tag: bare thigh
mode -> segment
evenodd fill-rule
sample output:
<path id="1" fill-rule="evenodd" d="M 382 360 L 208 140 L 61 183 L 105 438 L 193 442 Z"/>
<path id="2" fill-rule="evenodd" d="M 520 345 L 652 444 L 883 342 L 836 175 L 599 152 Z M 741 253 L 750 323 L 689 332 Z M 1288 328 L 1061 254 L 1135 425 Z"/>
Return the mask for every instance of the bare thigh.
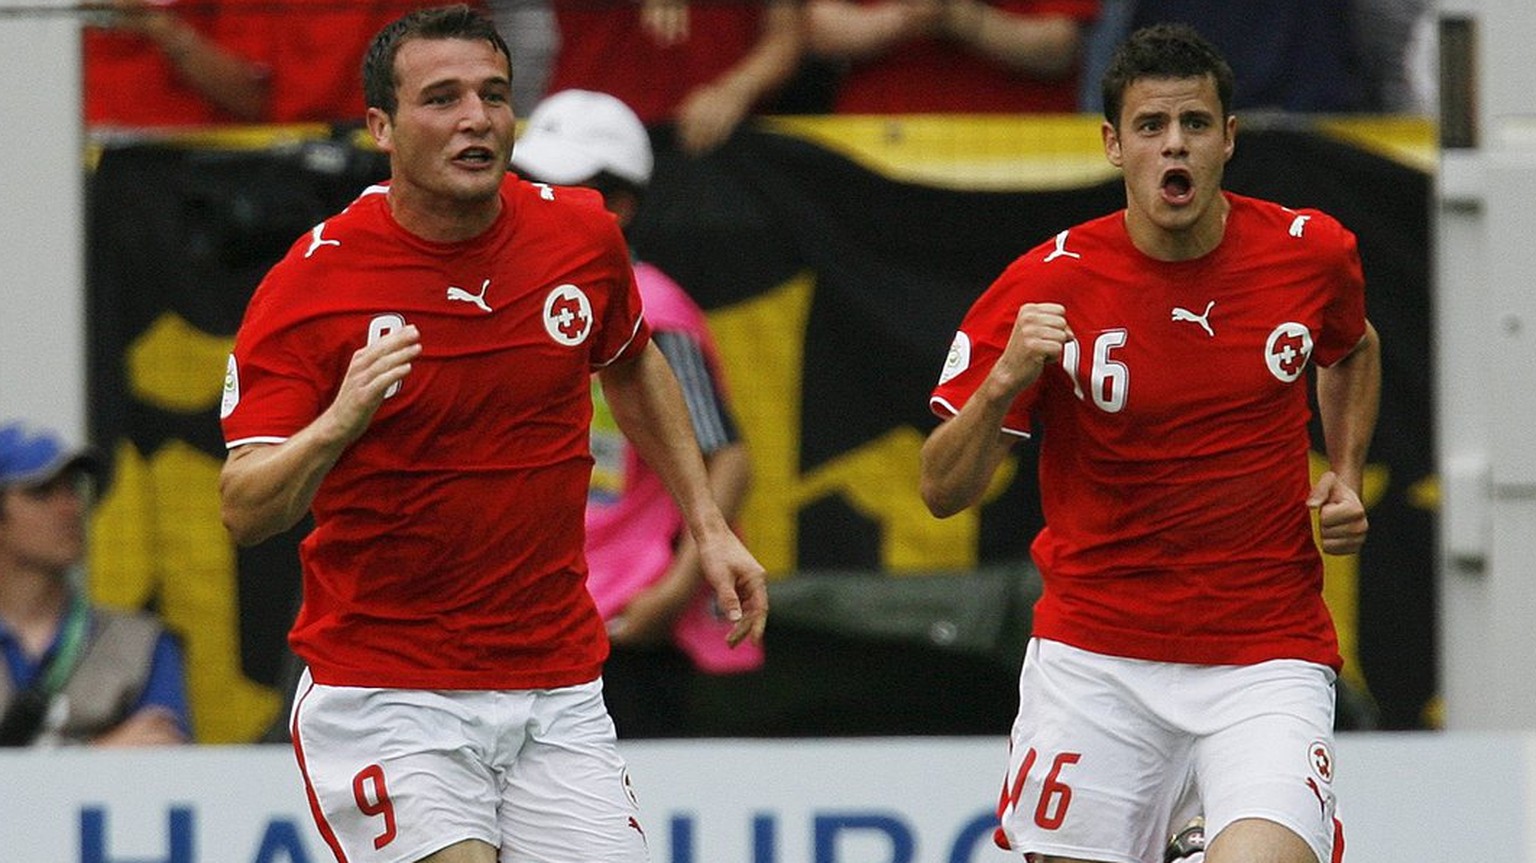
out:
<path id="1" fill-rule="evenodd" d="M 1289 829 L 1273 822 L 1249 818 L 1236 821 L 1223 830 L 1206 849 L 1206 863 L 1310 863 L 1318 863 L 1313 852 L 1306 842 Z M 1099 863 L 1073 858 L 1048 856 L 1039 858 L 1038 863 Z"/>
<path id="2" fill-rule="evenodd" d="M 468 839 L 451 845 L 421 859 L 418 863 L 496 863 L 498 853 L 496 848 L 480 840 Z"/>
<path id="3" fill-rule="evenodd" d="M 1206 863 L 1318 863 L 1317 857 L 1307 843 L 1293 831 L 1275 822 L 1254 818 L 1245 818 L 1233 822 L 1212 839 L 1206 850 Z"/>

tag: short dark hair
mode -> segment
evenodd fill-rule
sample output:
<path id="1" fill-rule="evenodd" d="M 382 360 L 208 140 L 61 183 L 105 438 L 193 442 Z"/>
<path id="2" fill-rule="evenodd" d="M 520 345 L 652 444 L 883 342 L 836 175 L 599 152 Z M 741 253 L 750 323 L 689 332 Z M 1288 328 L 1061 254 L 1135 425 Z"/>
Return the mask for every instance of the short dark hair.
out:
<path id="1" fill-rule="evenodd" d="M 510 48 L 491 20 L 465 3 L 420 9 L 409 13 L 385 26 L 372 40 L 362 63 L 362 78 L 366 107 L 377 107 L 393 118 L 398 107 L 395 61 L 401 45 L 412 39 L 455 39 L 488 41 L 507 59 L 509 74 L 511 66 Z"/>
<path id="2" fill-rule="evenodd" d="M 1223 118 L 1229 115 L 1235 84 L 1231 67 L 1216 49 L 1193 28 L 1184 24 L 1158 24 L 1137 30 L 1116 50 L 1102 78 L 1103 111 L 1107 121 L 1118 129 L 1125 91 L 1137 80 L 1148 78 L 1195 78 L 1209 75 L 1214 77 Z"/>

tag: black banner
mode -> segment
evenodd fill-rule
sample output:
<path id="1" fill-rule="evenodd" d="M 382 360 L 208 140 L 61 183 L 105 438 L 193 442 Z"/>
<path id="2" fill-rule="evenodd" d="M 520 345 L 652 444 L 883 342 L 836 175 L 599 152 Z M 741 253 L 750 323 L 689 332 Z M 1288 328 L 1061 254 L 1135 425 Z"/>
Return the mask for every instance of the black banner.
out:
<path id="1" fill-rule="evenodd" d="M 748 544 L 781 580 L 815 570 L 903 575 L 966 572 L 1023 561 L 1040 520 L 1031 449 L 1022 446 L 977 511 L 940 522 L 928 516 L 916 494 L 916 450 L 934 424 L 926 403 L 956 325 L 972 300 L 1016 255 L 1065 227 L 1124 205 L 1121 185 L 1113 177 L 1055 190 L 985 191 L 896 179 L 798 134 L 743 132 L 710 157 L 686 160 L 671 147 L 668 130 L 659 130 L 657 175 L 630 236 L 637 253 L 676 277 L 710 313 L 754 464 L 754 487 L 742 522 Z M 188 645 L 197 738 L 214 743 L 256 739 L 280 713 L 286 652 L 282 637 L 297 603 L 296 532 L 237 554 L 218 523 L 216 483 L 223 452 L 216 416 L 225 354 L 250 291 L 293 239 L 341 207 L 387 168 L 378 154 L 335 140 L 256 148 L 148 146 L 106 150 L 91 180 L 89 254 L 93 436 L 114 455 L 115 477 L 95 522 L 91 589 L 102 602 L 156 607 Z M 1423 172 L 1311 130 L 1264 129 L 1242 133 L 1227 179 L 1233 191 L 1326 210 L 1357 232 L 1369 284 L 1369 314 L 1383 336 L 1385 392 L 1366 490 L 1374 533 L 1362 557 L 1329 563 L 1329 591 L 1355 684 L 1375 697 L 1384 728 L 1419 727 L 1434 692 L 1434 493 L 1429 330 L 1429 178 Z M 954 716 L 953 729 L 976 730 L 968 717 Z"/>

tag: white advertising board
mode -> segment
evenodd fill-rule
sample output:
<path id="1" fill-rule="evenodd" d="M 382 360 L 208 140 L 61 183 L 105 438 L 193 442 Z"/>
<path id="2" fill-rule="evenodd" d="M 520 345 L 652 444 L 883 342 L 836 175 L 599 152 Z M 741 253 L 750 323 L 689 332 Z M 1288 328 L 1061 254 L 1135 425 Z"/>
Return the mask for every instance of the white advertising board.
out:
<path id="1" fill-rule="evenodd" d="M 653 863 L 998 863 L 1018 860 L 991 845 L 991 809 L 998 792 L 1007 742 L 988 738 L 905 738 L 891 739 L 645 742 L 625 745 L 642 806 Z M 312 826 L 291 753 L 283 745 L 104 752 L 80 750 L 0 753 L 0 863 L 330 863 L 332 857 Z M 1347 735 L 1339 741 L 1339 790 L 1348 833 L 1349 863 L 1399 863 L 1406 860 L 1478 860 L 1493 863 L 1536 863 L 1536 810 L 1530 793 L 1536 737 L 1525 735 L 1414 735 Z"/>

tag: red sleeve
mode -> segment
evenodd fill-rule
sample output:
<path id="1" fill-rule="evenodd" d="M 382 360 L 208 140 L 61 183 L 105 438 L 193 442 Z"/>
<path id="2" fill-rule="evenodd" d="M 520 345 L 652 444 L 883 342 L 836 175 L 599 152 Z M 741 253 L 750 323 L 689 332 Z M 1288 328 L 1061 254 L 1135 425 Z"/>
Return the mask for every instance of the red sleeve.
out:
<path id="1" fill-rule="evenodd" d="M 296 321 L 287 309 L 287 298 L 297 293 L 287 280 L 288 271 L 280 267 L 271 272 L 258 288 L 239 330 L 226 369 L 221 417 L 226 445 L 281 442 L 306 426 L 323 410 L 333 381 L 310 360 L 318 333 Z"/>
<path id="2" fill-rule="evenodd" d="M 1336 234 L 1338 253 L 1332 258 L 1333 272 L 1329 274 L 1331 294 L 1324 311 L 1323 324 L 1312 360 L 1322 366 L 1330 366 L 1354 350 L 1365 332 L 1365 305 L 1364 278 L 1355 235 L 1333 219 L 1325 217 L 1332 233 Z"/>
<path id="3" fill-rule="evenodd" d="M 601 328 L 591 354 L 594 369 L 603 367 L 621 359 L 637 357 L 650 339 L 650 328 L 643 315 L 643 304 L 635 277 L 631 254 L 616 219 L 604 208 L 601 194 L 594 190 L 582 189 L 562 189 L 562 194 L 576 193 L 601 212 L 597 217 L 605 225 L 603 259 L 604 267 L 611 275 L 611 289 L 601 316 Z"/>
<path id="4" fill-rule="evenodd" d="M 968 311 L 953 339 L 937 385 L 930 396 L 930 409 L 939 417 L 948 418 L 960 410 L 982 384 L 1007 345 L 1019 307 L 1025 300 L 1020 292 L 1022 258 L 1000 276 Z M 1029 411 L 1037 396 L 1039 385 L 1038 381 L 1017 397 L 1004 420 L 1003 431 L 1022 436 L 1028 436 L 1031 424 Z"/>

